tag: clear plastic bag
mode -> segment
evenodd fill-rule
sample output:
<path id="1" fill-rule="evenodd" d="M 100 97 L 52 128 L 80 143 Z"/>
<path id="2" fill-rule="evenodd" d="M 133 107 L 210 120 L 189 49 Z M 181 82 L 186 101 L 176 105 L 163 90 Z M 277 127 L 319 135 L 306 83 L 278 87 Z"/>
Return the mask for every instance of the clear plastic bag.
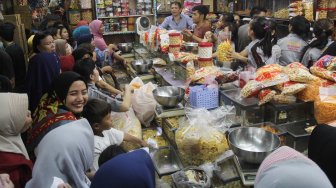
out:
<path id="1" fill-rule="evenodd" d="M 211 186 L 211 178 L 206 172 L 203 168 L 199 167 L 192 166 L 184 169 L 173 174 L 172 173 L 172 178 L 175 186 L 178 188 L 210 188 Z M 213 168 L 213 165 L 212 167 L 209 168 Z"/>
<path id="2" fill-rule="evenodd" d="M 320 101 L 315 101 L 314 106 L 314 110 L 315 118 L 319 124 L 326 123 L 336 120 L 336 87 L 334 86 L 332 87 L 320 87 L 319 91 Z"/>
<path id="3" fill-rule="evenodd" d="M 150 122 L 155 118 L 155 108 L 157 104 L 157 103 L 152 93 L 152 92 L 157 86 L 149 82 L 138 89 L 134 91 L 134 93 L 132 97 L 132 106 L 134 110 L 136 115 L 142 124 L 147 127 L 150 126 Z"/>
<path id="4" fill-rule="evenodd" d="M 113 121 L 112 120 L 113 127 L 124 132 L 136 137 L 140 139 L 142 139 L 142 131 L 140 122 L 135 115 L 135 114 L 132 108 L 130 108 L 129 111 L 125 112 L 111 112 L 112 117 Z M 127 151 L 133 150 L 141 147 L 140 145 L 128 142 L 123 142 L 121 145 L 122 148 Z"/>
<path id="5" fill-rule="evenodd" d="M 206 162 L 211 162 L 215 160 L 215 159 L 229 148 L 225 135 L 215 127 L 220 125 L 221 127 L 219 118 L 211 114 L 213 111 L 210 112 L 204 109 L 194 109 L 186 108 L 186 113 L 187 117 L 184 122 L 180 122 L 180 128 L 176 132 L 175 139 L 180 155 L 181 159 L 185 164 L 192 165 L 200 165 Z M 221 114 L 220 110 L 214 114 Z M 217 122 L 217 125 L 213 124 Z"/>

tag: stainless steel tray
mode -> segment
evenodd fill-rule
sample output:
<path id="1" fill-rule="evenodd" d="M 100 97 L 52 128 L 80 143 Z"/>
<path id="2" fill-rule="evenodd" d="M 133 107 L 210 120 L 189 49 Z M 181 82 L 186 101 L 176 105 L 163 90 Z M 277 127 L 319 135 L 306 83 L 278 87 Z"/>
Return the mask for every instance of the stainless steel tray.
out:
<path id="1" fill-rule="evenodd" d="M 171 147 L 167 147 L 165 148 L 161 148 L 156 150 L 152 150 L 150 151 L 150 155 L 154 164 L 156 170 L 159 176 L 163 176 L 166 175 L 171 174 L 182 169 L 183 167 L 177 154 L 175 150 Z"/>

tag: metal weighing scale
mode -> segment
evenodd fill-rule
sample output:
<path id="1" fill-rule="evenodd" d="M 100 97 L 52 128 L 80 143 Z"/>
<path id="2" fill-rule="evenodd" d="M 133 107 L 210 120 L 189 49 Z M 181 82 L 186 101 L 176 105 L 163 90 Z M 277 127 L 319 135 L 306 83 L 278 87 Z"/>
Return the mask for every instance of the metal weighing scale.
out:
<path id="1" fill-rule="evenodd" d="M 155 109 L 156 116 L 159 118 L 165 118 L 179 116 L 185 115 L 184 107 L 181 102 L 175 107 L 170 108 L 164 107 L 158 104 Z"/>
<path id="2" fill-rule="evenodd" d="M 253 186 L 255 182 L 255 180 L 260 164 L 253 164 L 244 162 L 240 160 L 239 160 L 237 156 L 234 156 L 234 161 L 236 165 L 238 171 L 242 181 L 245 186 Z"/>

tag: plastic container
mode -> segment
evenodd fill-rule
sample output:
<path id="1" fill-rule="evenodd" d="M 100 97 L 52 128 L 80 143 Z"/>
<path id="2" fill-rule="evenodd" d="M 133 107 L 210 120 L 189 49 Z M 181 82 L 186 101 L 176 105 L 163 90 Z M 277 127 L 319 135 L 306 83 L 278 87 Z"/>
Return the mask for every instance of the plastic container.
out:
<path id="1" fill-rule="evenodd" d="M 176 131 L 179 127 L 179 119 L 181 116 L 178 117 L 164 118 L 162 124 L 162 129 L 165 134 L 167 137 L 171 145 L 175 148 L 177 148 L 177 146 L 175 140 L 175 135 Z"/>
<path id="2" fill-rule="evenodd" d="M 179 45 L 180 47 L 182 42 L 181 38 L 181 34 L 179 33 L 169 33 L 169 45 L 175 46 Z"/>
<path id="3" fill-rule="evenodd" d="M 169 53 L 176 53 L 180 52 L 181 46 L 179 45 L 169 45 Z"/>
<path id="4" fill-rule="evenodd" d="M 199 58 L 207 59 L 212 58 L 212 56 L 213 44 L 208 42 L 201 42 L 200 44 L 199 42 L 198 53 Z"/>
<path id="5" fill-rule="evenodd" d="M 200 68 L 210 66 L 214 66 L 213 61 L 213 59 L 211 58 L 198 58 L 198 67 Z"/>
<path id="6" fill-rule="evenodd" d="M 190 94 L 189 98 L 191 106 L 194 108 L 203 108 L 208 109 L 217 108 L 219 105 L 219 92 L 218 88 L 208 88 L 204 85 L 199 85 L 201 86 L 196 86 L 190 87 Z"/>
<path id="7" fill-rule="evenodd" d="M 180 160 L 175 150 L 171 147 L 167 147 L 165 148 L 161 148 L 157 150 L 150 151 L 150 155 L 154 164 L 154 166 L 159 176 L 161 176 L 171 174 L 177 171 L 179 171 L 183 168 Z"/>

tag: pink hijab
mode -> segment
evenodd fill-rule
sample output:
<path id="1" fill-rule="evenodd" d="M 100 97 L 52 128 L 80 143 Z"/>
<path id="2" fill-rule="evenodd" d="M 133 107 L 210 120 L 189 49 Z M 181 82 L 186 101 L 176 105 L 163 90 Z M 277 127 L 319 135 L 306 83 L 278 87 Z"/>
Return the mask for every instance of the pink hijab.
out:
<path id="1" fill-rule="evenodd" d="M 89 26 L 90 28 L 91 33 L 93 34 L 94 38 L 93 42 L 95 47 L 97 47 L 99 50 L 104 51 L 107 47 L 105 40 L 104 41 L 103 36 L 100 32 L 99 34 L 99 29 L 102 24 L 102 21 L 100 20 L 93 20 L 90 24 Z"/>

